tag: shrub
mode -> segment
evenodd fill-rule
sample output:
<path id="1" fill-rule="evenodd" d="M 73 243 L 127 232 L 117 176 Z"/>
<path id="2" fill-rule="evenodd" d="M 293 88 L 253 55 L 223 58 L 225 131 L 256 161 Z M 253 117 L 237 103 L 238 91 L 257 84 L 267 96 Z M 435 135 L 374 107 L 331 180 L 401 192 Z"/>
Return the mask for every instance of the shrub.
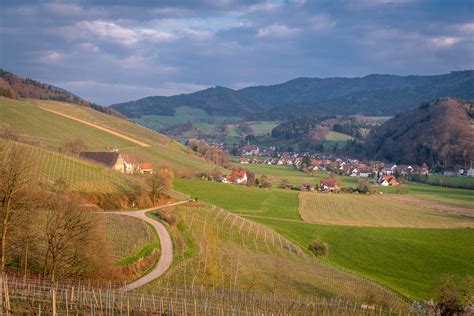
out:
<path id="1" fill-rule="evenodd" d="M 157 211 L 155 211 L 154 214 L 167 223 L 172 226 L 173 226 L 176 224 L 177 220 L 176 216 L 170 212 L 169 211 L 159 210 Z"/>
<path id="2" fill-rule="evenodd" d="M 308 250 L 310 250 L 316 257 L 323 256 L 327 256 L 329 252 L 329 248 L 327 244 L 319 240 L 315 240 L 309 245 Z"/>
<path id="3" fill-rule="evenodd" d="M 453 315 L 462 313 L 464 309 L 464 306 L 471 304 L 474 296 L 473 289 L 474 281 L 473 277 L 467 277 L 463 279 L 461 277 L 450 274 L 448 274 L 439 279 L 435 286 L 435 297 L 439 311 L 441 315 Z"/>

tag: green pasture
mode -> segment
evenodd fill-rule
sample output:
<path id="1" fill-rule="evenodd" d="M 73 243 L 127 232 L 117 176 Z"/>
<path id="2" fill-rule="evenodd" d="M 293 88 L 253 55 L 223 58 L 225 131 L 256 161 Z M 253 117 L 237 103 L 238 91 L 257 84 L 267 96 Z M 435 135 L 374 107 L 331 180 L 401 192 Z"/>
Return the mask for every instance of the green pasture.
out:
<path id="1" fill-rule="evenodd" d="M 443 187 L 429 185 L 410 182 L 405 188 L 399 187 L 377 187 L 377 190 L 388 193 L 395 193 L 399 191 L 407 192 L 410 195 L 418 196 L 424 198 L 438 201 L 465 205 L 474 207 L 474 190 Z"/>
<path id="2" fill-rule="evenodd" d="M 193 123 L 196 122 L 209 122 L 213 119 L 203 110 L 198 108 L 186 106 L 182 106 L 176 108 L 174 116 L 145 115 L 139 118 L 132 119 L 137 123 L 146 127 L 150 128 L 154 130 L 158 130 L 170 127 L 175 125 L 187 123 L 188 121 Z"/>
<path id="3" fill-rule="evenodd" d="M 174 189 L 181 192 L 189 195 L 193 198 L 197 198 L 208 203 L 216 205 L 234 213 L 283 218 L 293 220 L 301 220 L 298 211 L 298 192 L 294 191 L 278 189 L 261 189 L 242 186 L 205 181 L 184 179 L 175 179 L 174 184 Z"/>
<path id="4" fill-rule="evenodd" d="M 357 227 L 311 224 L 254 217 L 250 219 L 269 226 L 299 244 L 305 250 L 311 241 L 317 239 L 321 240 L 329 245 L 329 256 L 323 260 L 365 276 L 391 287 L 415 299 L 430 299 L 433 294 L 433 285 L 439 277 L 448 273 L 452 273 L 464 276 L 473 274 L 474 268 L 474 229 L 433 229 Z"/>

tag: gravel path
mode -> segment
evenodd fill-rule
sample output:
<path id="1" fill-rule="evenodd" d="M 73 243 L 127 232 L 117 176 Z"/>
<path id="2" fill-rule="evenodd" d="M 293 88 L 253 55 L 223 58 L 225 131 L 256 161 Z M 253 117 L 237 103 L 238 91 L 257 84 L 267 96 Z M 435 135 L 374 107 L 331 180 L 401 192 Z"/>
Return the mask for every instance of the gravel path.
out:
<path id="1" fill-rule="evenodd" d="M 170 204 L 164 206 L 147 209 L 139 211 L 129 211 L 113 212 L 116 214 L 130 216 L 140 219 L 152 225 L 158 234 L 161 248 L 161 256 L 158 262 L 149 273 L 135 281 L 124 286 L 120 290 L 126 292 L 135 289 L 153 281 L 165 273 L 171 265 L 173 258 L 173 245 L 171 236 L 164 225 L 158 221 L 146 216 L 146 212 L 160 209 L 190 202 L 188 201 L 183 201 Z"/>

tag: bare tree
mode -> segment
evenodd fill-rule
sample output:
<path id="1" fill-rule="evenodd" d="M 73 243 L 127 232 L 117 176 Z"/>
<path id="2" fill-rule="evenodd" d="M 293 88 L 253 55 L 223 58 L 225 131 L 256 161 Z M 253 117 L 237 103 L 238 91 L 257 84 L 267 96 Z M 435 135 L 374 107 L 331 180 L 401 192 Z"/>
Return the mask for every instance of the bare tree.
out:
<path id="1" fill-rule="evenodd" d="M 326 135 L 328 134 L 329 130 L 328 128 L 324 126 L 318 125 L 311 131 L 311 139 L 314 141 L 322 141 L 326 139 Z"/>
<path id="2" fill-rule="evenodd" d="M 82 152 L 87 150 L 87 147 L 83 140 L 78 138 L 76 139 L 68 140 L 62 143 L 59 148 L 59 151 L 66 154 L 73 155 L 79 155 L 81 151 Z"/>
<path id="3" fill-rule="evenodd" d="M 147 179 L 147 183 L 149 187 L 150 191 L 150 195 L 153 201 L 153 206 L 155 206 L 157 198 L 165 192 L 172 187 L 172 183 L 174 175 L 172 170 L 167 168 L 162 168 L 157 173 L 153 174 Z"/>
<path id="4" fill-rule="evenodd" d="M 103 252 L 97 252 L 97 245 L 102 244 L 98 236 L 98 223 L 91 212 L 80 205 L 82 201 L 58 195 L 54 195 L 45 206 L 46 216 L 46 222 L 44 235 L 46 240 L 46 250 L 44 256 L 44 276 L 48 276 L 51 281 L 55 281 L 59 278 L 80 276 L 92 270 L 100 259 L 96 256 Z"/>
<path id="5" fill-rule="evenodd" d="M 0 273 L 4 272 L 6 261 L 9 235 L 12 227 L 15 214 L 25 209 L 28 202 L 27 198 L 28 194 L 28 186 L 32 183 L 33 167 L 33 159 L 30 151 L 23 147 L 15 146 L 8 148 L 4 145 L 0 145 L 0 202 L 1 218 L 0 222 L 1 238 L 0 267 Z"/>

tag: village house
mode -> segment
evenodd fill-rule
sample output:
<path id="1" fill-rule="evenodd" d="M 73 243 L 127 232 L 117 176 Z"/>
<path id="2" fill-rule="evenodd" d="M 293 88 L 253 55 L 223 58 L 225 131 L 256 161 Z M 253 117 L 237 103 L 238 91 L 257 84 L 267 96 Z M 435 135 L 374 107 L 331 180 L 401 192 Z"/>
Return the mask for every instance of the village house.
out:
<path id="1" fill-rule="evenodd" d="M 258 156 L 260 152 L 259 148 L 257 146 L 247 145 L 242 147 L 242 155 L 245 156 Z"/>
<path id="2" fill-rule="evenodd" d="M 130 174 L 136 174 L 141 173 L 139 166 L 139 162 L 133 156 L 127 155 L 123 154 L 125 155 L 122 155 L 124 162 L 124 167 L 125 173 Z"/>
<path id="3" fill-rule="evenodd" d="M 140 163 L 139 166 L 140 173 L 145 174 L 150 174 L 154 173 L 153 164 L 144 162 L 146 163 Z"/>
<path id="4" fill-rule="evenodd" d="M 326 192 L 339 192 L 340 190 L 339 186 L 337 184 L 336 180 L 332 179 L 321 179 L 320 182 L 320 190 Z"/>
<path id="5" fill-rule="evenodd" d="M 246 184 L 248 179 L 247 176 L 247 174 L 245 170 L 232 170 L 232 171 L 231 175 L 227 176 L 226 178 L 228 182 L 229 183 L 242 184 Z"/>
<path id="6" fill-rule="evenodd" d="M 112 170 L 120 172 L 125 174 L 125 163 L 122 154 L 115 152 L 81 152 L 79 156 L 82 159 L 88 160 L 95 163 L 102 165 Z"/>
<path id="7" fill-rule="evenodd" d="M 81 152 L 79 155 L 80 158 L 102 165 L 112 170 L 128 174 L 136 174 L 153 173 L 153 165 L 150 163 L 140 163 L 132 156 L 122 154 L 117 151 L 112 151 L 110 152 Z"/>
<path id="8" fill-rule="evenodd" d="M 241 157 L 240 160 L 240 164 L 249 164 L 249 159 L 245 157 Z"/>
<path id="9" fill-rule="evenodd" d="M 384 175 L 379 178 L 378 183 L 382 186 L 398 186 L 399 184 L 395 176 L 389 175 Z"/>

